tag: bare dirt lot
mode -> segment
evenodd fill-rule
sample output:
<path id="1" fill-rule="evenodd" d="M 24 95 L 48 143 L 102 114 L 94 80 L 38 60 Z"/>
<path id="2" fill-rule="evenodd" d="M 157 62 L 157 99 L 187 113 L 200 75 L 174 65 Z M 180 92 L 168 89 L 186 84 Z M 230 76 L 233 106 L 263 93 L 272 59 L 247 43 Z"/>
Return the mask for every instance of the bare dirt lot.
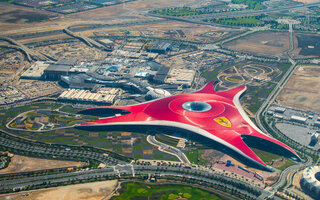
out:
<path id="1" fill-rule="evenodd" d="M 257 32 L 244 37 L 237 40 L 232 41 L 224 45 L 224 47 L 234 50 L 252 54 L 257 55 L 271 57 L 279 57 L 277 56 L 284 57 L 283 52 L 289 49 L 289 37 L 288 32 L 280 32 L 264 31 L 262 32 Z"/>
<path id="2" fill-rule="evenodd" d="M 76 166 L 77 167 L 83 166 L 86 164 L 82 162 L 65 161 L 55 160 L 41 159 L 22 156 L 18 155 L 14 155 L 14 157 L 12 157 L 8 167 L 2 170 L 0 170 L 0 174 L 13 173 L 23 172 L 40 170 L 56 168 L 68 167 L 72 167 Z"/>
<path id="3" fill-rule="evenodd" d="M 0 195 L 0 198 L 4 200 L 81 200 L 102 200 L 107 196 L 113 191 L 117 184 L 116 179 L 111 181 L 106 181 L 90 183 L 72 185 L 68 186 L 63 186 L 55 188 L 46 189 L 30 191 L 26 192 L 22 192 L 15 194 L 8 194 Z"/>
<path id="4" fill-rule="evenodd" d="M 26 7 L 8 4 L 0 3 L 0 15 L 5 16 L 0 19 L 0 26 L 1 28 L 0 35 L 11 35 L 16 33 L 37 32 L 47 30 L 51 30 L 62 29 L 66 24 L 89 23 L 115 23 L 124 20 L 128 20 L 136 18 L 151 18 L 143 16 L 144 13 L 149 10 L 159 8 L 175 6 L 179 5 L 182 1 L 176 0 L 137 0 L 135 1 L 91 10 L 67 15 L 52 13 L 45 11 L 41 11 Z M 41 15 L 42 18 L 30 18 L 31 11 L 35 15 Z M 50 18 L 50 20 L 45 20 L 42 22 L 34 22 L 43 18 Z M 183 1 L 184 4 L 193 2 L 192 0 Z M 21 11 L 20 17 L 13 14 Z M 11 23 L 12 20 L 16 22 Z M 31 23 L 24 23 L 29 22 Z"/>
<path id="5" fill-rule="evenodd" d="M 201 158 L 206 160 L 210 162 L 217 161 L 221 159 L 224 155 L 225 154 L 221 152 L 216 150 L 210 149 L 206 150 L 203 150 L 203 154 L 201 154 Z"/>
<path id="6" fill-rule="evenodd" d="M 294 73 L 289 80 L 277 98 L 278 102 L 282 105 L 296 108 L 300 109 L 313 111 L 319 113 L 320 113 L 320 66 L 300 66 Z"/>
<path id="7" fill-rule="evenodd" d="M 26 22 L 27 23 L 34 22 L 38 22 L 46 20 L 54 16 L 54 15 L 31 11 L 21 10 L 12 10 L 14 11 L 4 12 L 0 14 L 0 19 L 8 23 L 22 23 Z"/>

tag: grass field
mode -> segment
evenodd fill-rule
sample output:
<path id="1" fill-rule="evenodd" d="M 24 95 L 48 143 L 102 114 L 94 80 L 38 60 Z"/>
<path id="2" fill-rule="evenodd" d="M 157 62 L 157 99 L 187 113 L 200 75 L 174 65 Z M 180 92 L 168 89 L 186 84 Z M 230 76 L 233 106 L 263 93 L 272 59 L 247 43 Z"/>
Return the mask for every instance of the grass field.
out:
<path id="1" fill-rule="evenodd" d="M 212 19 L 211 21 L 218 23 L 230 25 L 241 25 L 248 26 L 263 25 L 262 21 L 257 17 L 255 16 L 251 16 L 249 17 L 238 17 L 222 19 Z"/>
<path id="2" fill-rule="evenodd" d="M 66 105 L 68 106 L 64 106 L 64 107 L 60 109 L 60 111 L 69 113 L 73 114 L 77 114 L 79 111 L 83 110 L 83 108 L 73 108 L 72 106 Z"/>
<path id="3" fill-rule="evenodd" d="M 209 162 L 201 158 L 202 150 L 192 150 L 194 151 L 189 151 L 185 153 L 185 154 L 191 163 L 203 165 L 209 164 L 207 163 Z"/>
<path id="4" fill-rule="evenodd" d="M 205 78 L 207 81 L 211 81 L 216 80 L 217 75 L 220 71 L 221 70 L 224 68 L 226 68 L 230 66 L 221 65 L 218 67 L 213 69 L 213 70 L 211 69 L 204 71 L 201 72 L 201 76 Z"/>
<path id="5" fill-rule="evenodd" d="M 132 200 L 137 199 L 142 200 L 147 199 L 145 200 L 151 199 L 172 200 L 176 199 L 191 200 L 219 200 L 220 198 L 206 191 L 191 187 L 187 186 L 171 185 L 148 185 L 137 183 L 128 183 L 123 187 L 123 191 L 119 191 L 121 195 L 117 197 L 113 198 L 113 200 Z"/>
<path id="6" fill-rule="evenodd" d="M 199 15 L 200 13 L 196 11 L 186 7 L 182 7 L 184 8 L 179 8 L 163 9 L 154 11 L 156 14 L 172 16 L 186 16 L 195 15 Z M 209 14 L 208 12 L 207 14 Z"/>
<path id="7" fill-rule="evenodd" d="M 287 158 L 282 158 L 282 156 L 268 152 L 260 150 L 253 148 L 252 149 L 256 155 L 262 159 L 266 164 L 270 165 L 275 168 L 282 170 L 294 164 L 295 162 Z M 271 164 L 273 160 L 273 164 L 271 165 Z"/>
<path id="8" fill-rule="evenodd" d="M 173 146 L 177 146 L 177 145 L 179 141 L 178 139 L 172 138 L 164 135 L 158 134 L 156 134 L 155 138 L 160 142 Z"/>
<path id="9" fill-rule="evenodd" d="M 259 10 L 263 9 L 263 5 L 261 4 L 266 0 L 232 0 L 231 2 L 235 4 L 243 4 L 247 5 L 249 9 Z"/>

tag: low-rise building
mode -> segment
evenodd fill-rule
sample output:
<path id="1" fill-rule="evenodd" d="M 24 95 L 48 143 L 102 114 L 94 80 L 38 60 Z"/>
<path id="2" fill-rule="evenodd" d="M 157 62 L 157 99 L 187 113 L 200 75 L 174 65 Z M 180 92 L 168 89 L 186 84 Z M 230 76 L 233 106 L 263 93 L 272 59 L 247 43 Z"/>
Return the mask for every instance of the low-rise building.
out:
<path id="1" fill-rule="evenodd" d="M 117 96 L 122 94 L 122 90 L 118 88 L 101 88 L 96 92 L 92 92 L 88 90 L 74 89 L 69 89 L 61 93 L 61 94 L 58 98 L 59 100 L 72 101 L 83 102 L 96 103 L 100 103 L 113 104 L 116 99 Z"/>
<path id="2" fill-rule="evenodd" d="M 66 65 L 50 64 L 44 71 L 44 78 L 47 80 L 60 80 L 62 75 L 63 76 L 68 75 L 71 68 L 71 66 Z"/>
<path id="3" fill-rule="evenodd" d="M 306 119 L 308 118 L 295 115 L 292 115 L 290 118 L 291 121 L 293 121 L 301 123 L 304 123 L 308 120 Z"/>
<path id="4" fill-rule="evenodd" d="M 184 68 L 176 67 L 172 67 L 169 72 L 166 79 L 165 83 L 174 84 L 179 84 L 184 85 L 188 87 L 190 87 L 192 84 L 194 80 L 194 78 L 196 74 L 197 73 L 193 70 L 188 69 Z"/>
<path id="5" fill-rule="evenodd" d="M 157 42 L 153 43 L 145 49 L 149 52 L 157 53 L 161 54 L 165 54 L 166 53 L 172 49 L 174 45 L 170 43 L 166 42 Z"/>
<path id="6" fill-rule="evenodd" d="M 36 61 L 35 63 L 31 65 L 31 67 L 24 72 L 21 76 L 21 78 L 27 79 L 31 79 L 38 80 L 43 78 L 44 71 L 48 68 L 51 63 L 52 65 L 52 63 L 44 61 Z"/>
<path id="7" fill-rule="evenodd" d="M 280 113 L 284 113 L 286 110 L 286 108 L 282 107 L 276 107 L 275 106 L 274 111 Z"/>

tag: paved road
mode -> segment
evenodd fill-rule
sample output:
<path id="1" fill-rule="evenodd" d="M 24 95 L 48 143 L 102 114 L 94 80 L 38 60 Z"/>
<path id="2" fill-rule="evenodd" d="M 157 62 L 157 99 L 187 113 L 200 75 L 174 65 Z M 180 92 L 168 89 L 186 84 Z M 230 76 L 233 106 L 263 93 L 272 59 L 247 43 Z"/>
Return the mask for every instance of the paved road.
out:
<path id="1" fill-rule="evenodd" d="M 107 28 L 118 27 L 124 27 L 140 25 L 153 24 L 168 22 L 170 20 L 164 19 L 152 19 L 150 20 L 141 20 L 135 21 L 125 22 L 110 24 L 84 24 L 80 27 L 69 27 L 69 30 L 73 32 L 78 32 L 90 30 L 95 30 Z M 15 40 L 24 39 L 34 38 L 47 36 L 51 36 L 55 35 L 64 34 L 63 29 L 59 29 L 61 30 L 56 30 L 41 32 L 22 34 L 24 35 L 19 35 L 11 36 L 10 38 Z"/>
<path id="2" fill-rule="evenodd" d="M 263 117 L 266 111 L 273 102 L 287 82 L 297 68 L 297 63 L 291 58 L 290 53 L 294 48 L 293 31 L 292 25 L 291 23 L 289 27 L 289 31 L 290 49 L 284 53 L 286 54 L 286 55 L 288 59 L 291 63 L 291 65 L 290 67 L 278 83 L 272 91 L 267 98 L 260 107 L 255 116 L 256 121 L 258 126 L 262 131 L 266 133 L 268 132 L 264 127 L 262 124 L 260 116 Z"/>
<path id="3" fill-rule="evenodd" d="M 15 117 L 6 124 L 6 128 L 10 130 L 20 131 L 33 132 L 39 132 L 39 133 L 52 131 L 56 130 L 72 128 L 79 124 L 76 124 L 71 126 L 67 126 L 55 128 L 50 129 L 46 130 L 42 130 L 43 127 L 37 130 L 30 130 L 19 128 L 10 127 L 9 125 L 18 118 L 21 117 L 22 117 L 27 113 L 31 111 L 29 109 L 28 111 L 21 113 Z M 77 114 L 73 114 L 61 111 L 57 111 L 60 113 L 63 113 L 68 115 L 70 116 L 74 116 Z M 51 111 L 53 110 L 47 109 L 35 109 L 35 111 Z M 43 125 L 41 126 L 46 126 L 43 123 L 37 122 Z"/>
<path id="4" fill-rule="evenodd" d="M 2 133 L 0 136 L 0 145 L 9 148 L 24 152 L 28 152 L 30 154 L 39 155 L 43 155 L 43 157 L 54 158 L 52 157 L 63 158 L 67 158 L 71 160 L 84 160 L 82 161 L 91 160 L 95 160 L 102 163 L 109 164 L 125 163 L 125 162 L 111 157 L 107 154 L 107 150 L 105 153 L 100 152 L 96 152 L 84 149 L 80 149 L 80 147 L 76 147 L 70 146 L 70 148 L 65 147 L 57 145 L 52 145 L 48 144 L 29 141 L 23 141 L 23 139 L 18 138 L 13 141 L 13 137 L 11 137 Z"/>
<path id="5" fill-rule="evenodd" d="M 205 182 L 222 185 L 239 191 L 255 199 L 257 198 L 256 196 L 239 187 L 230 185 L 230 182 L 237 183 L 241 184 L 241 185 L 245 184 L 247 187 L 255 190 L 264 193 L 265 191 L 261 189 L 231 178 L 219 174 L 215 174 L 191 168 L 176 167 L 158 166 L 134 165 L 129 164 L 125 165 L 117 165 L 113 168 L 106 168 L 90 170 L 78 172 L 62 173 L 60 174 L 48 175 L 26 178 L 10 180 L 0 181 L 0 190 L 9 189 L 34 185 L 40 185 L 46 183 L 56 183 L 69 181 L 103 177 L 104 176 L 112 176 L 116 177 L 126 175 L 133 175 L 133 167 L 136 174 L 153 174 L 161 176 L 165 175 L 168 176 L 187 177 L 196 180 L 201 184 L 201 182 Z"/>
<path id="6" fill-rule="evenodd" d="M 95 47 L 105 50 L 110 50 L 107 47 L 99 43 L 93 39 L 90 38 L 85 36 L 80 33 L 77 34 L 72 31 L 71 31 L 69 27 L 71 27 L 74 25 L 69 25 L 71 26 L 68 26 L 64 28 L 64 32 L 68 34 L 73 37 L 77 38 L 84 41 L 87 45 L 91 47 Z"/>
<path id="7" fill-rule="evenodd" d="M 190 162 L 183 152 L 176 148 L 160 142 L 155 139 L 155 136 L 148 135 L 147 140 L 150 143 L 154 145 L 159 147 L 159 150 L 176 156 L 179 160 L 185 164 L 185 166 L 191 166 L 191 164 Z"/>
<path id="8" fill-rule="evenodd" d="M 11 189 L 20 187 L 24 187 L 34 185 L 40 185 L 46 182 L 55 183 L 64 182 L 72 180 L 80 180 L 85 179 L 94 178 L 107 175 L 110 176 L 115 176 L 118 174 L 111 168 L 101 168 L 103 169 L 92 170 L 77 172 L 64 173 L 49 175 L 38 176 L 34 177 L 17 179 L 2 181 L 0 181 L 0 190 Z"/>
<path id="9" fill-rule="evenodd" d="M 274 89 L 258 110 L 255 117 L 258 126 L 263 132 L 267 133 L 267 131 L 262 124 L 260 116 L 265 118 L 266 111 L 269 107 L 274 101 L 289 79 L 293 74 L 297 68 L 297 64 L 293 59 L 290 54 L 290 52 L 294 49 L 293 30 L 293 25 L 289 23 L 289 31 L 290 49 L 287 51 L 285 53 L 288 59 L 291 63 L 292 64 L 288 71 L 286 73 L 278 83 Z M 289 167 L 282 171 L 279 178 L 275 184 L 273 184 L 271 190 L 270 189 L 271 194 L 267 196 L 266 197 L 266 193 L 263 194 L 259 197 L 263 199 L 267 197 L 272 197 L 273 195 L 279 188 L 284 187 L 284 189 L 288 188 L 292 183 L 293 177 L 296 172 L 306 167 L 311 165 L 313 161 L 311 157 L 307 155 L 308 159 L 303 163 L 298 163 Z M 273 129 L 272 127 L 269 128 Z M 272 131 L 276 132 L 275 130 Z"/>
<path id="10" fill-rule="evenodd" d="M 306 8 L 320 5 L 320 2 L 314 2 L 316 3 L 305 4 L 301 4 L 292 6 L 288 6 L 276 8 L 267 9 L 259 10 L 252 10 L 248 11 L 248 10 L 243 11 L 229 12 L 216 13 L 212 14 L 208 14 L 193 16 L 188 16 L 187 18 L 197 19 L 208 18 L 208 17 L 213 18 L 222 18 L 231 17 L 250 16 L 256 15 L 267 14 L 277 12 L 292 10 L 297 9 Z"/>

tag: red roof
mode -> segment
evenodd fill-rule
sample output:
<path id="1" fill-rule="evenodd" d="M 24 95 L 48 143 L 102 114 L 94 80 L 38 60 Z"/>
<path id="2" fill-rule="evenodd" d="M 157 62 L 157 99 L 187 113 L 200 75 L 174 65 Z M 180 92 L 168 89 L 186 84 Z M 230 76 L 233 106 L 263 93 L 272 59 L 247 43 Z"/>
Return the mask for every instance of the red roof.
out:
<path id="1" fill-rule="evenodd" d="M 298 158 L 297 154 L 288 146 L 274 139 L 269 137 L 256 127 L 242 109 L 239 102 L 240 95 L 247 89 L 243 86 L 221 92 L 215 92 L 213 82 L 209 82 L 205 87 L 198 91 L 190 93 L 172 96 L 144 103 L 136 105 L 114 107 L 110 106 L 100 107 L 96 107 L 93 109 L 104 108 L 119 109 L 129 111 L 129 114 L 107 118 L 81 124 L 81 126 L 89 126 L 128 125 L 149 125 L 170 126 L 182 128 L 189 130 L 221 143 L 236 151 L 244 156 L 265 166 L 267 165 L 243 142 L 241 135 L 248 135 L 258 137 L 269 141 L 281 146 L 292 153 Z M 193 101 L 194 111 L 188 111 L 183 105 L 188 102 L 192 104 Z M 201 113 L 202 106 L 207 107 Z"/>

